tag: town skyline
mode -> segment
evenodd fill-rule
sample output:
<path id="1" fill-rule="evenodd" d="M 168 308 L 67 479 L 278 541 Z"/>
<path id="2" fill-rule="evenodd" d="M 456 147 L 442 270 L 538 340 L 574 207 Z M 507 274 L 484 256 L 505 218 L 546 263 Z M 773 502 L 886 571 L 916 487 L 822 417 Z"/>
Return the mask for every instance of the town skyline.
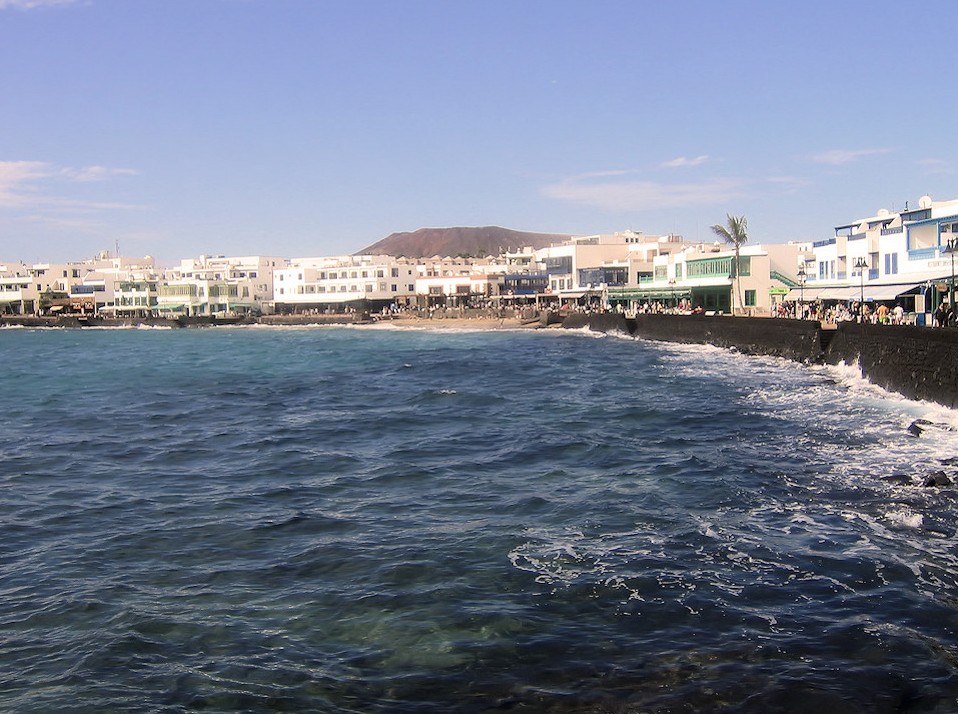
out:
<path id="1" fill-rule="evenodd" d="M 923 4 L 920 31 L 911 32 L 899 4 L 887 2 L 806 3 L 799 7 L 689 1 L 671 4 L 554 2 L 459 4 L 432 2 L 269 3 L 262 0 L 187 2 L 180 0 L 0 0 L 0 57 L 9 111 L 0 120 L 0 260 L 78 260 L 118 246 L 125 255 L 153 255 L 161 265 L 200 254 L 348 255 L 394 232 L 436 227 L 497 225 L 520 231 L 584 235 L 632 229 L 707 242 L 727 214 L 746 215 L 754 242 L 812 241 L 828 237 L 836 224 L 885 209 L 899 211 L 925 193 L 937 199 L 954 196 L 958 150 L 948 142 L 956 100 L 942 91 L 941 67 L 951 66 L 949 31 L 958 8 L 941 0 Z"/>

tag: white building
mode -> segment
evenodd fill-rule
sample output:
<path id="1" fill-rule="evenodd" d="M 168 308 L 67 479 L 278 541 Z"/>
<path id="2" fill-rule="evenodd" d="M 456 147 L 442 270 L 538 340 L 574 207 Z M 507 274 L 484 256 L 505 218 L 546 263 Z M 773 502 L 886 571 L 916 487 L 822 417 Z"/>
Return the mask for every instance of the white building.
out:
<path id="1" fill-rule="evenodd" d="M 101 311 L 114 309 L 116 285 L 122 281 L 146 279 L 155 275 L 152 257 L 147 256 L 143 258 L 112 257 L 107 253 L 102 253 L 93 259 L 61 264 L 47 263 L 6 265 L 0 266 L 0 312 L 10 314 L 95 314 Z"/>
<path id="2" fill-rule="evenodd" d="M 900 302 L 907 311 L 926 316 L 942 302 L 949 300 L 953 279 L 955 253 L 958 249 L 958 200 L 934 201 L 928 196 L 921 196 L 916 207 L 897 212 L 881 209 L 875 215 L 837 226 L 833 237 L 815 242 L 804 268 L 806 279 L 802 292 L 806 301 L 855 301 Z M 799 299 L 799 290 L 792 290 L 788 299 Z M 918 322 L 928 322 L 922 316 Z"/>
<path id="3" fill-rule="evenodd" d="M 272 299 L 276 313 L 341 312 L 347 309 L 378 310 L 393 304 L 405 304 L 415 299 L 417 272 L 416 264 L 404 259 L 381 255 L 348 256 L 305 258 L 293 259 L 288 266 L 275 270 Z"/>
<path id="4" fill-rule="evenodd" d="M 729 313 L 734 309 L 737 314 L 768 315 L 791 286 L 798 285 L 797 273 L 801 256 L 805 247 L 801 244 L 744 244 L 739 251 L 739 264 L 736 269 L 734 247 L 719 242 L 696 244 L 673 244 L 668 252 L 662 252 L 652 258 L 652 277 L 641 276 L 638 283 L 618 288 L 608 288 L 608 302 L 634 309 L 645 303 L 657 303 L 674 308 L 680 303 L 688 308 L 699 307 L 708 312 Z"/>
<path id="5" fill-rule="evenodd" d="M 180 265 L 167 271 L 157 285 L 156 309 L 161 315 L 170 316 L 178 315 L 201 316 L 257 314 L 268 311 L 273 295 L 274 271 L 286 267 L 288 259 L 274 256 L 202 256 L 182 260 Z"/>

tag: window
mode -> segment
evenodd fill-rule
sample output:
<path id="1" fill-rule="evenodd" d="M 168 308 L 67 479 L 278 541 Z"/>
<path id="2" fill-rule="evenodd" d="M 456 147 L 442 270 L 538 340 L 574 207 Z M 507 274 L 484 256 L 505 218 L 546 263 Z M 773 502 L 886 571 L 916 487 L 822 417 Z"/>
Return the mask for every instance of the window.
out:
<path id="1" fill-rule="evenodd" d="M 391 284 L 391 292 L 398 292 L 398 286 L 395 284 Z"/>
<path id="2" fill-rule="evenodd" d="M 397 268 L 392 268 L 391 271 L 391 277 L 398 278 L 399 276 L 399 269 Z"/>
<path id="3" fill-rule="evenodd" d="M 757 290 L 752 290 L 746 289 L 744 292 L 745 307 L 755 307 L 757 303 L 756 296 L 757 298 Z"/>

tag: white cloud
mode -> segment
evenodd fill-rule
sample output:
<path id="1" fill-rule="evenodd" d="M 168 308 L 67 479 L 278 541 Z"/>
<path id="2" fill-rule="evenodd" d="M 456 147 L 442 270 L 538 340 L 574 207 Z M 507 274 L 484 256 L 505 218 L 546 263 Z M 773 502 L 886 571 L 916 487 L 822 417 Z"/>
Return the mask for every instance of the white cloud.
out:
<path id="1" fill-rule="evenodd" d="M 813 162 L 831 165 L 841 165 L 850 163 L 864 157 L 883 154 L 890 153 L 890 149 L 838 149 L 826 151 L 812 156 L 811 159 Z"/>
<path id="2" fill-rule="evenodd" d="M 595 174 L 575 177 L 543 187 L 541 191 L 544 196 L 558 200 L 588 205 L 607 210 L 620 211 L 637 211 L 667 208 L 703 206 L 723 203 L 744 197 L 744 181 L 734 178 L 717 178 L 696 182 L 672 184 L 652 181 L 632 180 L 595 182 L 590 180 Z"/>
<path id="3" fill-rule="evenodd" d="M 43 7 L 49 7 L 73 4 L 78 0 L 0 0 L 0 10 L 11 9 L 28 10 Z"/>
<path id="4" fill-rule="evenodd" d="M 45 162 L 31 161 L 0 161 L 0 209 L 58 209 L 79 212 L 136 208 L 130 205 L 112 202 L 99 202 L 53 195 L 49 190 L 52 183 L 85 183 L 93 181 L 102 181 L 119 176 L 136 175 L 136 170 L 96 166 L 75 168 L 71 167 L 58 167 Z"/>
<path id="5" fill-rule="evenodd" d="M 661 167 L 666 168 L 675 168 L 699 166 L 705 163 L 710 158 L 706 155 L 701 155 L 694 158 L 680 157 L 665 162 L 661 164 Z"/>
<path id="6" fill-rule="evenodd" d="M 116 168 L 111 168 L 99 166 L 92 166 L 80 168 L 65 168 L 61 170 L 61 175 L 68 179 L 79 182 L 87 182 L 102 181 L 119 176 L 130 176 L 139 174 L 134 169 Z"/>
<path id="7" fill-rule="evenodd" d="M 31 161 L 0 161 L 0 207 L 16 207 L 29 204 L 31 194 L 35 191 L 35 183 L 51 175 L 47 163 Z"/>

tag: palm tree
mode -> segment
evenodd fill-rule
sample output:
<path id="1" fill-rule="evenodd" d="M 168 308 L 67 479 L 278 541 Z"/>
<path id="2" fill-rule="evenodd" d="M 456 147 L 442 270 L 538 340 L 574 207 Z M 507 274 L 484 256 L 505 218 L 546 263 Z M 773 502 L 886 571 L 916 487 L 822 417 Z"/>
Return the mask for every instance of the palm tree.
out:
<path id="1" fill-rule="evenodd" d="M 733 245 L 735 250 L 735 261 L 733 269 L 736 285 L 736 291 L 739 297 L 739 306 L 742 307 L 741 290 L 739 275 L 740 269 L 740 247 L 748 241 L 747 230 L 747 220 L 745 216 L 734 216 L 727 214 L 727 225 L 716 224 L 711 227 L 712 231 L 723 239 L 726 244 Z M 733 293 L 732 308 L 733 315 L 735 310 Z"/>

